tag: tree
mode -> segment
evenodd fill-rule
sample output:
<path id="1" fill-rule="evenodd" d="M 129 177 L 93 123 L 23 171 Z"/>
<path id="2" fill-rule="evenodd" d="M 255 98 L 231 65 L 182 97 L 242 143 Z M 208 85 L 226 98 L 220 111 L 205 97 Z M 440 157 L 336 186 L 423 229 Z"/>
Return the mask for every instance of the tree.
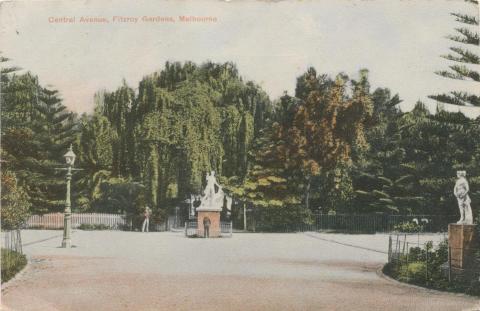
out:
<path id="1" fill-rule="evenodd" d="M 16 176 L 13 172 L 3 169 L 1 173 L 1 185 L 2 189 L 1 198 L 1 220 L 2 230 L 7 230 L 18 229 L 22 225 L 29 215 L 29 209 L 31 205 L 28 195 L 23 187 L 18 185 Z"/>
<path id="2" fill-rule="evenodd" d="M 479 23 L 478 16 L 468 14 L 456 13 L 451 13 L 462 26 L 455 29 L 457 33 L 446 38 L 461 44 L 450 48 L 452 53 L 440 56 L 454 63 L 449 66 L 449 70 L 436 71 L 436 74 L 446 78 L 478 82 L 480 82 L 480 76 L 479 72 L 472 68 L 472 65 L 480 65 L 480 56 L 469 48 L 473 45 L 477 49 L 479 45 L 479 38 L 478 27 Z M 431 95 L 429 97 L 439 102 L 444 103 L 462 106 L 476 106 L 480 107 L 480 98 L 478 95 L 460 91 L 452 91 L 448 94 Z M 478 14 L 478 0 L 465 0 L 476 6 L 476 14 Z M 472 26 L 476 28 L 468 28 Z"/>
<path id="3" fill-rule="evenodd" d="M 253 82 L 244 82 L 238 73 L 236 66 L 231 62 L 220 64 L 209 62 L 199 65 L 190 62 L 180 63 L 167 62 L 164 69 L 143 78 L 138 87 L 138 94 L 125 84 L 113 93 L 105 92 L 98 95 L 99 113 L 105 117 L 118 138 L 111 145 L 113 156 L 111 175 L 115 177 L 122 176 L 125 180 L 141 182 L 145 187 L 145 200 L 155 208 L 162 208 L 169 203 L 170 199 L 182 200 L 194 193 L 200 193 L 205 173 L 215 169 L 218 176 L 224 175 L 228 177 L 237 176 L 244 179 L 248 168 L 248 154 L 255 136 L 265 124 L 270 112 L 270 101 L 265 92 Z"/>
<path id="4" fill-rule="evenodd" d="M 337 165 L 346 166 L 351 165 L 351 154 L 353 146 L 366 145 L 364 130 L 372 113 L 371 99 L 369 94 L 368 71 L 364 70 L 360 71 L 360 81 L 349 80 L 347 76 L 339 73 L 334 82 L 324 76 L 317 76 L 315 69 L 309 69 L 306 74 L 300 78 L 300 86 L 297 85 L 297 93 L 300 89 L 309 90 L 302 96 L 307 96 L 297 107 L 292 126 L 284 129 L 285 140 L 288 142 L 289 166 L 296 168 L 297 175 L 303 179 L 298 181 L 304 183 L 304 199 L 306 207 L 309 208 L 309 200 L 311 188 L 312 178 L 330 170 L 335 169 Z M 352 95 L 348 96 L 346 92 L 347 81 L 351 84 Z"/>
<path id="5" fill-rule="evenodd" d="M 310 212 L 301 205 L 301 197 L 295 183 L 289 182 L 290 173 L 286 167 L 286 155 L 283 151 L 285 142 L 277 135 L 279 126 L 276 122 L 271 128 L 266 128 L 255 142 L 252 153 L 251 166 L 245 179 L 241 179 L 237 176 L 220 180 L 230 194 L 252 207 L 254 212 L 256 221 L 262 230 L 274 230 L 283 229 L 285 225 L 302 223 L 310 220 Z"/>
<path id="6" fill-rule="evenodd" d="M 410 173 L 406 171 L 401 167 L 405 157 L 405 151 L 402 147 L 398 120 L 402 114 L 398 106 L 402 102 L 397 94 L 392 96 L 389 89 L 379 88 L 372 93 L 373 113 L 370 124 L 365 133 L 368 144 L 367 148 L 356 146 L 354 150 L 352 172 L 352 180 L 355 191 L 355 196 L 353 204 L 354 208 L 353 212 L 398 212 L 403 211 L 401 206 L 398 205 L 398 200 L 394 202 L 387 202 L 386 199 L 390 199 L 394 196 L 399 196 L 401 191 L 396 191 L 388 195 L 388 197 L 380 196 L 380 192 L 384 192 L 394 188 L 392 185 L 396 180 L 401 181 Z"/>
<path id="7" fill-rule="evenodd" d="M 132 175 L 131 169 L 134 165 L 132 161 L 134 157 L 134 152 L 133 148 L 134 144 L 133 136 L 134 116 L 131 111 L 135 96 L 134 90 L 127 85 L 125 81 L 123 81 L 123 85 L 113 93 L 105 93 L 103 100 L 104 105 L 101 109 L 116 132 L 118 137 L 113 146 L 112 173 L 114 176 L 121 177 L 127 177 Z"/>
<path id="8" fill-rule="evenodd" d="M 29 73 L 19 75 L 13 75 L 7 82 L 3 90 L 2 107 L 2 156 L 9 164 L 9 168 L 16 173 L 19 183 L 28 193 L 34 211 L 39 213 L 62 210 L 65 191 L 63 177 L 55 173 L 55 168 L 63 165 L 63 155 L 67 148 L 76 138 L 76 124 L 75 115 L 67 111 L 59 96 L 58 91 L 42 87 L 39 83 L 37 78 Z"/>
<path id="9" fill-rule="evenodd" d="M 80 189 L 76 203 L 82 210 L 86 210 L 90 208 L 93 201 L 98 200 L 101 194 L 100 187 L 102 183 L 112 178 L 112 172 L 113 146 L 117 143 L 118 137 L 107 118 L 103 116 L 98 105 L 92 115 L 83 115 L 80 120 L 80 132 L 77 151 L 78 162 L 82 164 L 83 171 L 77 172 L 75 180 L 75 189 Z"/>
<path id="10" fill-rule="evenodd" d="M 362 71 L 358 82 L 343 75 L 338 75 L 334 83 L 326 75 L 318 76 L 312 67 L 297 81 L 297 94 L 305 98 L 293 98 L 286 94 L 277 102 L 272 119 L 273 123 L 264 130 L 262 135 L 256 139 L 251 166 L 245 180 L 229 180 L 231 192 L 253 206 L 265 225 L 272 227 L 280 224 L 308 222 L 310 213 L 309 198 L 313 180 L 322 173 L 335 172 L 333 180 L 339 184 L 338 168 L 349 163 L 353 146 L 365 144 L 364 127 L 371 114 L 371 101 L 368 89 L 369 87 L 366 72 Z M 352 96 L 347 95 L 346 88 L 347 81 L 352 86 Z M 302 198 L 305 204 L 301 206 Z"/>

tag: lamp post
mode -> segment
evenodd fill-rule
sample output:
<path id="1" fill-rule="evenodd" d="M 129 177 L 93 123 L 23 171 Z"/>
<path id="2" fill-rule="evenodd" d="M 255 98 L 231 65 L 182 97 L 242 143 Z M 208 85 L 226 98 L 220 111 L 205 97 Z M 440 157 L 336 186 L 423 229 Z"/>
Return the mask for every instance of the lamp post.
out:
<path id="1" fill-rule="evenodd" d="M 64 217 L 64 227 L 62 244 L 62 248 L 71 248 L 71 212 L 70 189 L 70 183 L 72 176 L 72 167 L 74 164 L 76 155 L 74 153 L 71 144 L 68 152 L 64 155 L 67 166 L 66 183 L 67 183 L 66 194 L 65 208 Z"/>

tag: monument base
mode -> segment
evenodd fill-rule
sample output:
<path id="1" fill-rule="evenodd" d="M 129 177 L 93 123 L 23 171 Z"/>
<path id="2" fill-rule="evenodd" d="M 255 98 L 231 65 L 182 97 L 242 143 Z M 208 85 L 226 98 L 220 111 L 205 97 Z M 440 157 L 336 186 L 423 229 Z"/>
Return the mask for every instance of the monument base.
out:
<path id="1" fill-rule="evenodd" d="M 478 246 L 478 240 L 479 238 L 476 229 L 476 225 L 456 224 L 449 224 L 448 230 L 449 236 L 449 242 L 451 265 L 452 269 L 467 269 L 475 263 L 474 254 Z"/>
<path id="2" fill-rule="evenodd" d="M 196 210 L 198 211 L 197 222 L 198 225 L 197 230 L 197 235 L 201 237 L 204 237 L 204 228 L 203 221 L 206 216 L 210 219 L 209 236 L 211 238 L 220 237 L 221 233 L 220 220 L 220 211 L 204 211 Z"/>

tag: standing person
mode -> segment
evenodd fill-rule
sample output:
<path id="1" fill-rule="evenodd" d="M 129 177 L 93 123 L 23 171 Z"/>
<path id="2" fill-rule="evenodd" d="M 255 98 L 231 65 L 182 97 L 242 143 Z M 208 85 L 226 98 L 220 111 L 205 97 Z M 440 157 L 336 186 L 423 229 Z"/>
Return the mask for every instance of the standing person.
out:
<path id="1" fill-rule="evenodd" d="M 151 212 L 151 211 L 148 206 L 145 207 L 144 216 L 144 220 L 142 226 L 142 232 L 149 232 L 149 219 Z"/>
<path id="2" fill-rule="evenodd" d="M 203 220 L 204 230 L 204 238 L 209 238 L 209 229 L 211 222 L 209 218 L 207 217 L 206 216 Z"/>

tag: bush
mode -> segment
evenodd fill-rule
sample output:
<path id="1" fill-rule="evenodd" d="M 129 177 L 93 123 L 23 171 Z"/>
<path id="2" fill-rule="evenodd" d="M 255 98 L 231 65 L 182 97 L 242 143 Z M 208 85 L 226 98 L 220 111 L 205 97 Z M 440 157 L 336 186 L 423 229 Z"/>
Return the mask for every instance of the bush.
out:
<path id="1" fill-rule="evenodd" d="M 426 271 L 427 267 L 425 262 L 420 262 L 416 261 L 418 262 L 414 262 L 407 264 L 409 265 L 402 265 L 400 269 L 400 272 L 398 278 L 401 281 L 407 282 L 415 284 L 424 284 L 426 280 Z"/>
<path id="2" fill-rule="evenodd" d="M 103 224 L 81 224 L 78 228 L 78 229 L 83 230 L 108 230 L 112 229 L 108 226 Z"/>
<path id="3" fill-rule="evenodd" d="M 433 249 L 432 242 L 428 242 L 425 248 L 414 247 L 410 248 L 408 255 L 401 255 L 398 261 L 389 263 L 383 268 L 384 273 L 400 281 L 435 289 L 456 292 L 461 292 L 472 295 L 480 296 L 480 282 L 477 275 L 470 274 L 454 279 L 449 282 L 447 274 L 444 267 L 448 260 L 448 242 L 446 240 L 438 245 L 437 249 Z"/>
<path id="4" fill-rule="evenodd" d="M 409 233 L 413 233 L 422 232 L 424 228 L 425 227 L 421 224 L 417 224 L 416 222 L 411 221 L 408 221 L 401 223 L 394 226 L 394 230 L 400 232 Z"/>
<path id="5" fill-rule="evenodd" d="M 9 280 L 14 276 L 26 266 L 27 262 L 26 256 L 20 253 L 10 250 L 1 248 L 1 282 L 3 283 Z"/>
<path id="6" fill-rule="evenodd" d="M 254 227 L 256 231 L 273 232 L 296 231 L 298 224 L 313 224 L 311 211 L 299 205 L 295 205 L 293 206 L 283 206 L 279 207 L 275 206 L 261 207 L 255 207 L 253 213 L 247 215 L 247 220 L 250 215 L 251 223 Z"/>
<path id="7" fill-rule="evenodd" d="M 1 203 L 1 225 L 3 230 L 18 229 L 25 221 L 29 214 L 29 209 L 31 205 L 28 194 L 22 187 L 17 184 L 17 179 L 14 173 L 5 170 L 1 172 L 1 186 L 2 190 Z"/>

